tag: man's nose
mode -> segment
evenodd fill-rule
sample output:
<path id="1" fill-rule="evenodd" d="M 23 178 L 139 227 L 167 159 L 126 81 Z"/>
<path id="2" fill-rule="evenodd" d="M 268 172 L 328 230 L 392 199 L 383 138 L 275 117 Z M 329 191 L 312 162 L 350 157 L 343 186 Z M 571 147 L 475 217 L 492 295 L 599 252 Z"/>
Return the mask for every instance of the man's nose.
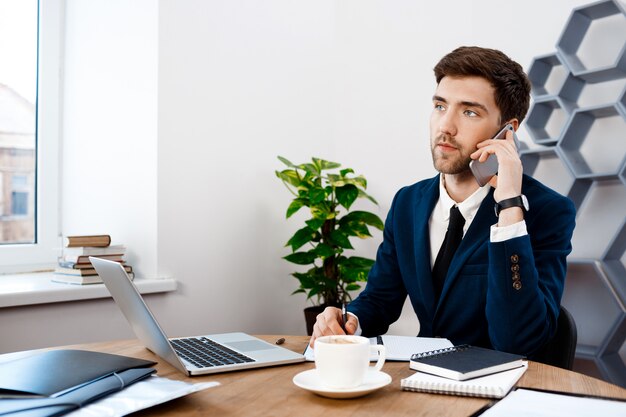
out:
<path id="1" fill-rule="evenodd" d="M 454 137 L 457 133 L 456 124 L 454 117 L 451 113 L 444 113 L 439 121 L 439 127 L 440 133 L 450 136 Z"/>

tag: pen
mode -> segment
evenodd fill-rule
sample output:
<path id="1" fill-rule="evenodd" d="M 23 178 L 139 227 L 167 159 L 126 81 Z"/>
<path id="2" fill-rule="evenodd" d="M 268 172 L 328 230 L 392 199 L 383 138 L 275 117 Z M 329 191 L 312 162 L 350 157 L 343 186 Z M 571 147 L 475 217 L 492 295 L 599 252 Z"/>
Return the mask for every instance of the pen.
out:
<path id="1" fill-rule="evenodd" d="M 347 315 L 346 304 L 344 301 L 342 304 L 342 327 L 344 331 L 345 334 L 349 334 L 347 332 L 346 326 L 347 322 Z"/>

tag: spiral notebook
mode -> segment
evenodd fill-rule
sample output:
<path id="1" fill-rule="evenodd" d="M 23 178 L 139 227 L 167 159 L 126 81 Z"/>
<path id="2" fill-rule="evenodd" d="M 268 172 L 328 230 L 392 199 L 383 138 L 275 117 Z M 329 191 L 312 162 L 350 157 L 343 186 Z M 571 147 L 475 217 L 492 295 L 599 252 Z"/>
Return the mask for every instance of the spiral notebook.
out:
<path id="1" fill-rule="evenodd" d="M 401 386 L 402 390 L 411 391 L 444 394 L 476 397 L 497 398 L 502 398 L 508 394 L 527 369 L 527 362 L 524 361 L 521 367 L 464 381 L 459 381 L 430 374 L 419 372 L 401 380 Z"/>
<path id="2" fill-rule="evenodd" d="M 458 380 L 465 380 L 515 368 L 521 366 L 525 356 L 468 345 L 460 345 L 428 352 L 413 354 L 410 360 L 410 368 L 415 370 L 437 375 L 448 378 Z"/>

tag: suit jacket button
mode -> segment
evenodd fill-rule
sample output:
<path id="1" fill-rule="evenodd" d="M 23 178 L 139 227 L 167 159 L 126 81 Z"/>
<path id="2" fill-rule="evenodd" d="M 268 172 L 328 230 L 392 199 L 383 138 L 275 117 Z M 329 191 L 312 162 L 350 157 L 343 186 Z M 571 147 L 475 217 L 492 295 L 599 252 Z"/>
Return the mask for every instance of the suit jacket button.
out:
<path id="1" fill-rule="evenodd" d="M 519 264 L 513 264 L 511 267 L 511 271 L 514 272 L 518 272 L 520 268 Z"/>
<path id="2" fill-rule="evenodd" d="M 513 282 L 513 288 L 516 290 L 520 290 L 522 286 L 521 281 L 517 280 Z"/>
<path id="3" fill-rule="evenodd" d="M 516 254 L 515 254 L 510 257 L 511 262 L 515 264 L 519 262 L 519 256 Z"/>
<path id="4" fill-rule="evenodd" d="M 520 274 L 518 272 L 514 272 L 512 275 L 512 280 L 517 281 L 515 280 L 520 280 Z"/>

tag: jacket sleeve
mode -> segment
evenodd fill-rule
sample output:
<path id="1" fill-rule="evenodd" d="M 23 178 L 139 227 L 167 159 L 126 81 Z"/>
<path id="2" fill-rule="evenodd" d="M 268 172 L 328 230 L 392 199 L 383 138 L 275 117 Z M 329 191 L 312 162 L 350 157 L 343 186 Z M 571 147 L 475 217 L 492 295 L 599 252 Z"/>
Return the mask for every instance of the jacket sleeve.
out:
<path id="1" fill-rule="evenodd" d="M 510 352 L 518 353 L 530 356 L 546 343 L 555 332 L 566 272 L 566 257 L 571 251 L 571 239 L 575 223 L 575 207 L 569 199 L 561 197 L 552 199 L 536 208 L 534 216 L 526 218 L 528 235 L 495 243 L 489 242 L 489 258 L 488 283 L 486 301 L 486 314 L 490 341 L 495 349 Z"/>
<path id="2" fill-rule="evenodd" d="M 394 212 L 397 202 L 397 197 L 402 191 L 401 189 L 395 196 L 385 222 L 383 234 L 383 240 L 378 249 L 375 263 L 370 271 L 365 289 L 349 306 L 348 310 L 358 317 L 363 336 L 372 337 L 386 333 L 390 324 L 396 321 L 400 316 L 407 293 L 406 289 L 402 281 L 396 250 L 394 238 Z"/>

